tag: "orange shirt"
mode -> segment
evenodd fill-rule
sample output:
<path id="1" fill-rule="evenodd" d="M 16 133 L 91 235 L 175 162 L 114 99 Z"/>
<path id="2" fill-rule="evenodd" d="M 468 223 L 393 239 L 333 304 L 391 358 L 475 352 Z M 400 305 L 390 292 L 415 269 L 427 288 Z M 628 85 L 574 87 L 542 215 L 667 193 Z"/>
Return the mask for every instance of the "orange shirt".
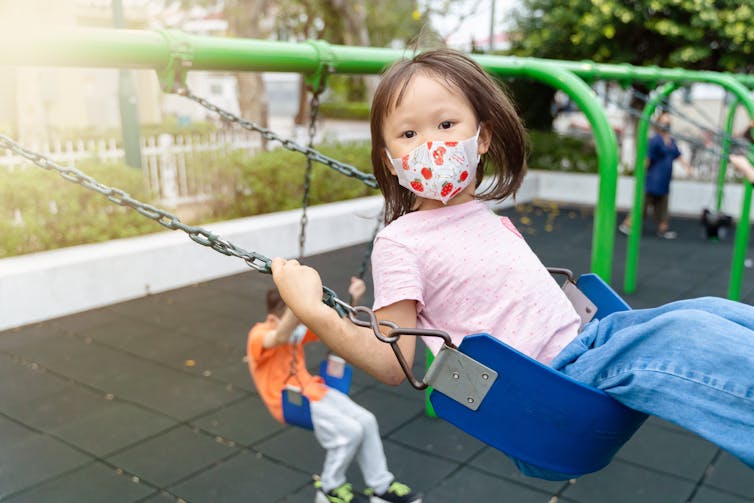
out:
<path id="1" fill-rule="evenodd" d="M 304 356 L 303 345 L 319 339 L 314 333 L 308 330 L 302 341 L 296 344 L 282 344 L 269 348 L 263 348 L 264 337 L 267 333 L 277 327 L 278 320 L 270 315 L 265 321 L 254 325 L 249 332 L 247 344 L 248 364 L 258 392 L 272 416 L 280 422 L 284 423 L 282 408 L 282 391 L 287 383 L 301 388 L 303 394 L 311 401 L 319 401 L 327 391 L 327 387 L 319 376 L 312 376 L 307 370 Z M 296 377 L 289 376 L 292 356 L 296 358 Z"/>

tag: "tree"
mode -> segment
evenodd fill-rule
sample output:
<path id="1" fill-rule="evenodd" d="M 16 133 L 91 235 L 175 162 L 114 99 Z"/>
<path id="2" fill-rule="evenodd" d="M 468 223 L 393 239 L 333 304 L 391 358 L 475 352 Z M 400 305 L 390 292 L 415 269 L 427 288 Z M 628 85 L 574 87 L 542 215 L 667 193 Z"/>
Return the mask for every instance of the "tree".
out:
<path id="1" fill-rule="evenodd" d="M 225 0 L 224 14 L 229 24 L 229 34 L 234 37 L 258 39 L 265 39 L 270 33 L 270 27 L 266 27 L 264 22 L 269 13 L 269 0 Z M 258 72 L 243 72 L 237 74 L 239 108 L 242 116 L 246 117 L 258 123 L 264 127 L 268 127 L 268 105 L 262 75 Z"/>
<path id="2" fill-rule="evenodd" d="M 298 40 L 321 39 L 333 44 L 342 44 L 356 46 L 386 46 L 397 40 L 404 42 L 413 38 L 419 33 L 425 17 L 419 14 L 417 0 L 378 0 L 367 2 L 363 0 L 286 0 L 277 3 L 280 15 L 276 16 L 278 38 Z M 365 101 L 371 96 L 376 85 L 376 78 L 372 76 L 354 76 L 345 78 L 344 92 L 349 101 Z M 305 98 L 308 94 L 302 84 L 300 95 L 300 102 L 296 120 L 297 125 L 308 122 L 308 104 Z"/>
<path id="3" fill-rule="evenodd" d="M 556 0 L 523 0 L 523 4 L 514 17 L 521 36 L 515 48 L 519 55 L 575 60 L 590 59 L 600 62 L 623 63 L 719 71 L 739 71 L 749 67 L 754 51 L 754 31 L 750 27 L 754 4 L 751 0 L 636 0 L 622 2 L 607 0 L 571 0 L 567 2 Z"/>
<path id="4" fill-rule="evenodd" d="M 715 71 L 742 71 L 750 69 L 754 47 L 754 30 L 750 30 L 750 21 L 754 12 L 754 2 L 750 0 L 632 0 L 621 2 L 610 0 L 522 0 L 521 6 L 514 14 L 517 36 L 511 53 L 516 55 L 569 60 L 590 60 L 609 63 L 627 63 L 640 66 L 651 65 Z M 647 89 L 639 84 L 634 87 L 646 93 Z M 547 90 L 542 92 L 538 99 L 545 99 Z"/>

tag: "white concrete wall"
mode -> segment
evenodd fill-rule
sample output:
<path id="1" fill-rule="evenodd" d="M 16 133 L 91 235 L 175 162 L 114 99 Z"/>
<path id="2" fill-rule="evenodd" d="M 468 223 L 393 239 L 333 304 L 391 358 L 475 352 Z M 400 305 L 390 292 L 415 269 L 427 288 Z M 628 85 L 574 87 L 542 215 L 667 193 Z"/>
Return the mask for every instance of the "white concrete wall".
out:
<path id="1" fill-rule="evenodd" d="M 195 243 L 180 231 L 167 231 L 151 235 L 56 250 L 0 260 L 0 330 L 90 309 L 249 270 L 243 259 L 226 256 Z M 377 216 L 382 206 L 382 198 L 378 196 L 311 207 L 308 212 L 306 255 L 320 253 L 368 241 L 371 237 Z M 300 209 L 207 225 L 208 229 L 239 247 L 249 251 L 255 251 L 271 258 L 277 256 L 297 256 Z"/>
<path id="2" fill-rule="evenodd" d="M 223 255 L 193 242 L 183 232 L 168 232 L 9 258 L 0 260 L 0 330 L 66 315 L 192 284 L 246 271 L 249 267 L 240 259 Z M 321 253 L 364 242 L 371 238 L 376 216 L 382 205 L 381 196 L 372 197 L 312 207 L 309 211 L 306 255 Z M 268 257 L 297 255 L 300 209 L 207 225 L 208 229 L 245 250 L 258 252 Z M 516 198 L 517 202 L 545 199 L 569 204 L 594 205 L 597 197 L 598 179 L 596 175 L 573 174 L 550 172 L 529 172 Z M 699 215 L 703 207 L 712 207 L 715 185 L 679 180 L 673 181 L 670 205 L 674 214 Z M 630 208 L 633 200 L 633 179 L 621 177 L 618 183 L 617 204 L 620 209 Z M 742 191 L 740 186 L 728 186 L 726 190 L 726 211 L 736 217 L 740 208 Z M 510 207 L 514 201 L 509 200 L 491 206 Z"/>
<path id="3" fill-rule="evenodd" d="M 526 179 L 534 177 L 536 198 L 572 204 L 593 206 L 596 202 L 598 191 L 598 179 L 597 175 L 539 171 L 529 173 Z M 672 183 L 669 204 L 669 210 L 672 214 L 680 216 L 699 216 L 703 208 L 713 208 L 715 204 L 715 194 L 716 188 L 714 184 L 681 179 L 674 179 Z M 723 210 L 737 219 L 741 208 L 743 193 L 743 185 L 729 184 L 725 188 Z M 634 178 L 621 176 L 618 181 L 616 204 L 619 209 L 626 210 L 633 206 L 634 190 Z"/>

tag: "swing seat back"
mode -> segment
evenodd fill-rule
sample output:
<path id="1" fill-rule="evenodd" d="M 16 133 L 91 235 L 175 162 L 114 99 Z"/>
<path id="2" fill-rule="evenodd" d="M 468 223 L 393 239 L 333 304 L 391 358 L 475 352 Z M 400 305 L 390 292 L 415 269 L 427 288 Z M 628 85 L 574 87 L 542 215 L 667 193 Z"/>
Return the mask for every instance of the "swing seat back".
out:
<path id="1" fill-rule="evenodd" d="M 497 378 L 476 411 L 433 389 L 430 400 L 438 416 L 514 458 L 559 475 L 548 477 L 565 479 L 596 471 L 606 466 L 614 455 L 645 421 L 646 415 L 626 407 L 602 391 L 585 385 L 525 355 L 487 334 L 474 334 L 464 338 L 458 350 L 480 363 L 499 372 Z M 595 274 L 580 278 L 579 286 L 598 308 L 598 317 L 603 317 L 612 312 L 628 309 L 628 305 L 606 284 Z"/>
<path id="2" fill-rule="evenodd" d="M 313 430 L 313 425 L 311 417 L 310 400 L 302 394 L 300 388 L 289 385 L 282 390 L 282 406 L 284 419 L 287 424 L 311 430 Z"/>
<path id="3" fill-rule="evenodd" d="M 596 305 L 597 309 L 594 319 L 601 319 L 615 312 L 631 310 L 630 306 L 606 283 L 597 275 L 593 273 L 580 275 L 576 283 L 578 288 Z"/>
<path id="4" fill-rule="evenodd" d="M 353 371 L 351 366 L 343 359 L 335 355 L 331 354 L 321 362 L 319 374 L 323 379 L 326 385 L 339 391 L 345 394 L 349 394 Z"/>
<path id="5" fill-rule="evenodd" d="M 284 419 L 287 424 L 313 430 L 313 425 L 311 417 L 311 407 L 310 400 L 302 394 L 300 388 L 288 384 L 282 391 L 282 406 Z M 320 374 L 326 385 L 345 394 L 349 394 L 353 371 L 351 366 L 342 358 L 331 354 L 320 363 Z"/>

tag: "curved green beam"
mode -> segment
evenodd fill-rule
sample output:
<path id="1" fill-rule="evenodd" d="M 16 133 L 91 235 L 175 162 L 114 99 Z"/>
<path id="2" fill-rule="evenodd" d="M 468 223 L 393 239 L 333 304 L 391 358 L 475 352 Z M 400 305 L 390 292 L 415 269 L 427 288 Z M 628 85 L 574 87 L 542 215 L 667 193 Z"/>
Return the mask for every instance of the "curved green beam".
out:
<path id="1" fill-rule="evenodd" d="M 112 68 L 149 68 L 158 70 L 165 86 L 183 78 L 188 70 L 256 71 L 299 72 L 315 78 L 325 70 L 337 73 L 378 73 L 391 62 L 407 54 L 399 50 L 380 48 L 337 46 L 323 42 L 295 43 L 189 35 L 181 32 L 78 28 L 25 33 L 22 38 L 6 32 L 0 34 L 0 65 L 27 66 L 88 66 Z M 738 97 L 754 119 L 754 103 L 741 82 L 754 86 L 751 77 L 738 75 L 734 77 L 710 72 L 565 61 L 529 59 L 524 65 L 519 58 L 496 56 L 494 61 L 505 75 L 527 74 L 521 67 L 551 69 L 565 79 L 545 77 L 552 85 L 567 92 L 581 106 L 595 100 L 581 96 L 581 91 L 572 91 L 574 75 L 589 81 L 597 79 L 614 80 L 622 83 L 641 82 L 653 85 L 659 82 L 706 82 L 720 84 Z M 601 176 L 611 177 L 607 166 L 614 163 L 607 157 L 615 134 L 601 131 L 608 124 L 603 112 L 590 111 L 588 106 L 585 111 L 598 138 Z M 615 191 L 607 188 L 613 181 L 609 178 L 600 182 L 599 214 L 606 211 L 604 216 L 596 217 L 595 239 L 612 242 L 613 232 L 607 231 L 607 222 L 614 222 L 614 207 L 604 201 L 603 196 Z M 596 272 L 607 279 L 611 274 L 602 260 L 593 257 Z M 733 279 L 743 266 L 741 251 L 734 253 Z M 749 236 L 738 225 L 736 242 Z M 604 255 L 612 258 L 612 249 Z M 593 242 L 593 253 L 599 245 Z"/>
<path id="2" fill-rule="evenodd" d="M 750 229 L 750 216 L 752 193 L 752 184 L 747 182 L 744 186 L 744 194 L 740 216 L 736 225 L 734 248 L 729 279 L 728 298 L 732 300 L 740 300 L 742 282 Z M 717 84 L 731 92 L 735 98 L 744 105 L 749 115 L 749 120 L 754 120 L 754 100 L 745 86 L 740 82 L 731 76 L 722 74 L 716 74 L 709 72 L 700 72 L 705 78 L 705 82 Z M 752 158 L 751 151 L 748 157 Z"/>
<path id="3" fill-rule="evenodd" d="M 651 123 L 651 118 L 658 105 L 678 88 L 681 84 L 672 82 L 664 85 L 661 90 L 646 103 L 641 115 L 636 134 L 636 152 L 634 172 L 635 179 L 634 196 L 634 204 L 631 211 L 631 231 L 628 237 L 624 279 L 624 291 L 629 294 L 635 292 L 640 240 L 642 232 L 646 174 L 647 168 L 646 164 L 649 130 Z"/>
<path id="4" fill-rule="evenodd" d="M 733 126 L 736 112 L 739 102 L 735 97 L 732 101 L 727 115 L 725 131 L 726 134 L 722 141 L 718 175 L 717 179 L 716 202 L 716 209 L 718 212 L 722 209 L 724 187 L 728 163 L 728 158 L 733 130 Z"/>
<path id="5" fill-rule="evenodd" d="M 331 45 L 321 41 L 298 43 L 197 36 L 174 31 L 150 32 L 133 30 L 93 29 L 51 31 L 43 38 L 34 38 L 20 45 L 21 50 L 0 55 L 0 64 L 153 68 L 163 73 L 163 82 L 169 90 L 188 70 L 284 71 L 314 75 L 325 67 L 335 73 L 380 73 L 386 66 L 408 53 L 399 50 Z M 532 58 L 514 58 L 495 56 L 477 56 L 477 60 L 487 71 L 501 75 L 526 77 L 541 81 L 567 93 L 582 110 L 589 121 L 595 135 L 600 175 L 600 182 L 592 245 L 592 270 L 608 282 L 611 275 L 615 220 L 615 197 L 617 182 L 617 139 L 600 104 L 589 86 L 569 71 L 555 64 Z"/>
<path id="6" fill-rule="evenodd" d="M 475 56 L 476 61 L 488 71 L 509 76 L 527 77 L 547 84 L 568 94 L 583 112 L 590 123 L 595 139 L 596 150 L 598 158 L 599 182 L 597 206 L 595 210 L 591 251 L 591 271 L 597 274 L 609 283 L 611 279 L 613 250 L 615 237 L 618 148 L 617 138 L 610 125 L 604 110 L 590 87 L 581 79 L 570 72 L 548 62 L 531 58 L 515 58 L 516 67 L 511 67 L 511 58 L 497 58 L 493 56 Z"/>

